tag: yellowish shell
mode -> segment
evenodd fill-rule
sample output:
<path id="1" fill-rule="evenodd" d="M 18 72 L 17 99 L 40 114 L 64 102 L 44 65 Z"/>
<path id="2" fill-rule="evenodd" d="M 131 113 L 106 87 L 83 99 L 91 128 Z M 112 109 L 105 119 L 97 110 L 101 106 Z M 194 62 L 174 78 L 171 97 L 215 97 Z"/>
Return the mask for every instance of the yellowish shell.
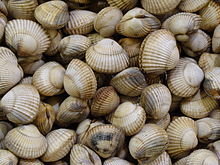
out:
<path id="1" fill-rule="evenodd" d="M 172 165 L 172 163 L 170 157 L 167 153 L 168 152 L 163 152 L 163 153 L 156 158 L 156 159 L 151 162 L 147 164 L 141 164 L 140 162 L 140 165 Z"/>
<path id="2" fill-rule="evenodd" d="M 126 160 L 116 157 L 111 157 L 113 158 L 106 159 L 103 163 L 103 165 L 133 165 L 133 163 L 131 163 Z"/>
<path id="3" fill-rule="evenodd" d="M 19 164 L 20 165 L 44 165 L 44 163 L 37 159 L 30 160 L 28 159 L 20 159 Z"/>
<path id="4" fill-rule="evenodd" d="M 214 53 L 220 53 L 220 25 L 217 25 L 213 33 L 212 42 L 212 49 Z"/>
<path id="5" fill-rule="evenodd" d="M 0 161 L 1 165 L 17 165 L 18 161 L 18 159 L 14 154 L 7 150 L 4 150 L 0 149 Z"/>
<path id="6" fill-rule="evenodd" d="M 215 67 L 220 67 L 220 56 L 219 54 L 205 53 L 204 53 L 200 56 L 199 61 L 199 65 L 204 72 L 206 73 L 210 71 Z"/>
<path id="7" fill-rule="evenodd" d="M 211 0 L 182 0 L 179 5 L 178 7 L 183 11 L 188 12 L 196 12 L 200 10 L 207 5 L 210 1 Z"/>
<path id="8" fill-rule="evenodd" d="M 139 0 L 107 0 L 108 4 L 113 7 L 116 7 L 123 11 L 127 11 L 135 7 L 138 1 Z"/>

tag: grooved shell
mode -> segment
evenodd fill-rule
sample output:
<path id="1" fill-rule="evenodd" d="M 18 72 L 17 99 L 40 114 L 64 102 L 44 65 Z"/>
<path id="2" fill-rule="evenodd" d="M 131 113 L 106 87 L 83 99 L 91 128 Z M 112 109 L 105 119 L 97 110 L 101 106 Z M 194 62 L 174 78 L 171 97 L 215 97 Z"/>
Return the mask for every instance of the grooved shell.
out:
<path id="1" fill-rule="evenodd" d="M 102 73 L 106 73 L 108 74 L 115 73 L 119 72 L 128 67 L 129 63 L 129 59 L 128 55 L 124 49 L 115 41 L 111 39 L 103 39 L 90 47 L 86 52 L 85 59 L 86 57 L 86 61 L 91 68 L 96 71 Z"/>
<path id="2" fill-rule="evenodd" d="M 0 121 L 0 149 L 5 149 L 4 139 L 7 134 L 13 127 L 9 122 L 4 121 Z"/>
<path id="3" fill-rule="evenodd" d="M 41 158 L 42 161 L 46 162 L 50 162 L 59 160 L 66 156 L 75 142 L 76 140 L 76 134 L 73 130 L 67 129 L 56 129 L 47 134 L 46 138 L 48 145 L 47 149 L 43 156 Z"/>
<path id="4" fill-rule="evenodd" d="M 113 7 L 116 7 L 123 11 L 127 11 L 135 7 L 138 1 L 139 0 L 107 0 L 108 4 Z"/>
<path id="5" fill-rule="evenodd" d="M 98 33 L 90 33 L 86 36 L 91 40 L 92 44 L 95 44 L 105 38 Z"/>
<path id="6" fill-rule="evenodd" d="M 165 71 L 173 69 L 177 64 L 179 60 L 179 51 L 176 44 L 176 41 L 172 33 L 164 29 L 160 30 L 158 30 L 148 35 L 144 40 L 141 45 L 141 47 L 139 57 L 139 62 L 140 68 L 141 68 L 147 73 L 151 73 L 160 74 L 165 72 Z"/>
<path id="7" fill-rule="evenodd" d="M 26 124 L 30 123 L 35 119 L 37 115 L 40 102 L 40 97 L 38 92 L 36 88 L 35 89 L 32 85 L 26 84 L 19 84 L 6 93 L 1 100 L 1 107 L 6 115 L 9 121 L 10 121 L 17 124 Z"/>
<path id="8" fill-rule="evenodd" d="M 44 165 L 44 163 L 37 159 L 30 160 L 28 159 L 20 159 L 19 164 L 20 165 Z"/>
<path id="9" fill-rule="evenodd" d="M 160 119 L 153 119 L 149 120 L 148 118 L 147 123 L 156 124 L 161 127 L 161 128 L 166 129 L 170 123 L 171 119 L 170 118 L 170 114 L 168 113 L 167 115 Z"/>
<path id="10" fill-rule="evenodd" d="M 211 0 L 182 0 L 179 5 L 178 7 L 183 11 L 188 12 L 196 12 L 200 10 L 207 5 L 210 1 Z"/>
<path id="11" fill-rule="evenodd" d="M 22 79 L 21 80 L 19 83 L 20 84 L 28 84 L 32 85 L 32 77 L 30 76 L 26 77 L 25 77 Z"/>
<path id="12" fill-rule="evenodd" d="M 20 158 L 29 159 L 34 159 L 39 157 L 44 154 L 47 148 L 47 141 L 45 137 L 40 133 L 36 126 L 35 126 L 31 124 L 29 125 L 24 125 L 16 127 L 9 131 L 5 138 L 5 144 L 6 148 L 7 148 L 16 155 L 20 157 Z"/>
<path id="13" fill-rule="evenodd" d="M 5 47 L 0 47 L 0 56 L 1 64 L 11 63 L 9 64 L 13 65 L 17 65 L 17 59 L 14 53 L 9 49 Z"/>
<path id="14" fill-rule="evenodd" d="M 7 16 L 8 14 L 7 3 L 9 2 L 2 0 L 4 1 L 0 1 L 0 12 Z"/>
<path id="15" fill-rule="evenodd" d="M 164 152 L 153 161 L 147 164 L 140 164 L 143 165 L 172 165 L 172 163 L 170 157 L 167 153 L 168 152 Z"/>
<path id="16" fill-rule="evenodd" d="M 198 62 L 201 69 L 206 73 L 210 71 L 215 67 L 220 67 L 220 55 L 218 54 L 206 53 L 204 53 L 200 56 L 199 61 L 200 62 Z"/>
<path id="17" fill-rule="evenodd" d="M 0 161 L 1 165 L 17 165 L 18 161 L 18 159 L 14 154 L 7 150 L 4 150 L 0 149 Z"/>
<path id="18" fill-rule="evenodd" d="M 174 165 L 186 165 L 186 164 L 188 157 L 189 156 L 185 157 L 184 157 L 175 162 Z"/>
<path id="19" fill-rule="evenodd" d="M 213 33 L 212 40 L 212 49 L 214 53 L 220 53 L 220 25 L 217 25 Z"/>
<path id="20" fill-rule="evenodd" d="M 103 163 L 103 165 L 133 165 L 133 163 L 131 163 L 126 160 L 116 157 L 111 157 L 113 158 L 106 159 Z"/>
<path id="21" fill-rule="evenodd" d="M 54 162 L 50 163 L 50 165 L 68 165 L 68 163 L 67 162 L 63 160 L 61 160 Z"/>
<path id="22" fill-rule="evenodd" d="M 95 94 L 97 86 L 97 83 L 96 78 L 93 71 L 92 70 L 88 65 L 80 60 L 76 59 L 73 59 L 69 64 L 65 72 L 64 79 L 64 86 L 65 90 L 69 95 L 73 97 L 77 97 L 83 99 L 91 99 Z"/>

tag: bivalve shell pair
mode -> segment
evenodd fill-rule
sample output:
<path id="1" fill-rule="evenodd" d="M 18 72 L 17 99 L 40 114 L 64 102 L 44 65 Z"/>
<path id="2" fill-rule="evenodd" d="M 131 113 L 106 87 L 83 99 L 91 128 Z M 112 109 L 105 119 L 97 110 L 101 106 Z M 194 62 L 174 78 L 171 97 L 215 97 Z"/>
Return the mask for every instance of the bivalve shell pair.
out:
<path id="1" fill-rule="evenodd" d="M 0 161 L 1 165 L 10 165 L 8 164 L 13 165 L 17 165 L 18 161 L 18 159 L 14 154 L 7 150 L 4 150 L 0 149 Z"/>
<path id="2" fill-rule="evenodd" d="M 211 0 L 182 0 L 179 5 L 178 7 L 183 11 L 188 12 L 196 12 L 200 10 L 207 5 L 210 1 Z"/>

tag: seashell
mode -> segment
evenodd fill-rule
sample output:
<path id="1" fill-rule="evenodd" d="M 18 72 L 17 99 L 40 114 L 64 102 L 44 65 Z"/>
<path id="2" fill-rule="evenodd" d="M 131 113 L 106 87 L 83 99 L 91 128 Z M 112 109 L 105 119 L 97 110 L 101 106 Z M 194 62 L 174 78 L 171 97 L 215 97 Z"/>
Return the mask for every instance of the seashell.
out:
<path id="1" fill-rule="evenodd" d="M 180 103 L 182 99 L 183 98 L 172 94 L 172 101 L 169 112 L 171 112 L 179 108 Z"/>
<path id="2" fill-rule="evenodd" d="M 187 55 L 193 57 L 199 56 L 200 55 L 204 52 L 208 51 L 211 45 L 211 40 L 210 36 L 206 34 L 206 33 L 201 30 L 198 30 L 198 31 L 189 35 L 189 39 L 186 42 L 182 43 L 182 48 Z"/>
<path id="3" fill-rule="evenodd" d="M 108 81 L 109 78 L 108 75 L 106 75 L 102 73 L 94 72 L 97 82 L 97 88 L 99 88 L 105 85 L 103 84 L 107 82 L 105 81 Z"/>
<path id="4" fill-rule="evenodd" d="M 167 13 L 171 11 L 177 7 L 181 1 L 182 0 L 165 0 L 167 1 L 161 0 L 141 0 L 141 4 L 144 9 L 149 12 L 153 14 L 159 15 Z"/>
<path id="5" fill-rule="evenodd" d="M 89 130 L 86 138 L 86 145 L 94 151 L 101 157 L 104 158 L 108 158 L 113 156 L 119 151 L 122 146 L 124 142 L 124 134 L 122 130 L 112 125 L 108 124 L 103 124 L 105 125 L 99 125 L 94 127 Z"/>
<path id="6" fill-rule="evenodd" d="M 64 98 L 63 97 L 59 95 L 60 96 L 55 96 L 49 97 L 46 101 L 45 99 L 46 103 L 50 104 L 53 108 L 55 113 L 55 115 L 56 117 L 60 106 L 60 105 L 62 102 Z"/>
<path id="7" fill-rule="evenodd" d="M 0 47 L 0 56 L 1 64 L 5 65 L 6 64 L 8 63 L 12 65 L 17 65 L 17 58 L 13 52 L 9 49 L 5 47 Z"/>
<path id="8" fill-rule="evenodd" d="M 211 97 L 209 97 L 204 91 L 200 91 L 200 90 L 193 96 L 182 100 L 180 105 L 180 109 L 183 114 L 189 117 L 199 119 L 199 118 L 203 118 L 208 116 L 210 112 L 216 108 L 218 108 L 218 102 Z"/>
<path id="9" fill-rule="evenodd" d="M 148 85 L 151 85 L 157 83 L 163 83 L 161 84 L 165 83 L 165 82 L 167 78 L 167 77 L 166 73 L 160 74 L 148 73 L 150 74 L 144 74 L 145 76 L 146 81 Z"/>
<path id="10" fill-rule="evenodd" d="M 136 134 L 141 130 L 145 123 L 146 119 L 146 114 L 143 108 L 140 106 L 136 104 L 134 104 L 130 102 L 125 102 L 121 104 L 120 104 L 115 111 L 110 114 L 106 117 L 109 122 L 117 127 L 121 128 L 124 132 L 126 136 L 131 136 Z"/>
<path id="11" fill-rule="evenodd" d="M 181 12 L 182 13 L 178 13 L 168 18 L 163 22 L 162 27 L 172 32 L 177 40 L 181 42 L 184 42 L 188 40 L 189 39 L 189 35 L 194 32 L 198 30 L 202 21 L 201 17 L 199 15 L 191 13 Z"/>
<path id="12" fill-rule="evenodd" d="M 44 65 L 45 63 L 42 59 L 41 61 L 41 57 L 39 57 L 40 59 L 23 58 L 18 58 L 19 63 L 23 70 L 25 74 L 29 74 L 33 75 L 37 69 Z"/>
<path id="13" fill-rule="evenodd" d="M 216 140 L 220 139 L 220 121 L 219 121 L 215 119 L 210 118 L 206 117 L 208 118 L 203 118 L 196 121 L 196 122 L 198 129 L 198 138 L 200 142 L 205 143 L 211 142 Z"/>
<path id="14" fill-rule="evenodd" d="M 123 14 L 120 9 L 119 9 L 116 7 L 105 7 L 107 8 L 103 8 L 97 15 L 97 16 L 94 21 L 94 27 L 96 31 L 100 33 L 101 36 L 106 37 L 110 37 L 116 33 L 116 26 L 120 21 L 123 16 Z"/>
<path id="15" fill-rule="evenodd" d="M 167 153 L 168 152 L 164 152 L 153 161 L 145 165 L 172 165 L 172 163 L 170 157 Z M 142 164 L 140 165 L 144 165 L 146 164 Z"/>
<path id="16" fill-rule="evenodd" d="M 87 63 L 91 68 L 97 72 L 110 74 L 119 72 L 128 67 L 129 63 L 129 59 L 128 55 L 124 49 L 115 41 L 111 39 L 103 39 L 90 47 L 86 52 L 85 58 Z"/>
<path id="17" fill-rule="evenodd" d="M 170 123 L 171 119 L 170 118 L 170 114 L 168 113 L 167 115 L 160 119 L 152 119 L 150 120 L 148 119 L 147 123 L 156 124 L 161 127 L 161 128 L 166 129 Z"/>
<path id="18" fill-rule="evenodd" d="M 21 158 L 28 159 L 34 159 L 39 157 L 42 155 L 43 155 L 47 148 L 47 142 L 45 137 L 41 134 L 37 128 L 37 127 L 32 124 L 28 125 L 24 125 L 20 126 L 14 128 L 8 132 L 5 138 L 5 144 L 6 148 L 12 152 L 17 156 Z"/>
<path id="19" fill-rule="evenodd" d="M 121 94 L 129 96 L 137 96 L 141 95 L 142 92 L 145 87 L 147 86 L 145 78 L 141 71 L 136 67 L 130 67 L 132 68 L 128 68 L 122 71 L 116 75 L 111 79 L 110 84 L 111 85 Z"/>
<path id="20" fill-rule="evenodd" d="M 140 97 L 132 97 L 128 96 L 120 95 L 120 103 L 129 102 L 133 103 L 134 104 L 139 104 L 140 100 Z"/>
<path id="21" fill-rule="evenodd" d="M 187 155 L 186 157 L 184 157 L 175 162 L 174 165 L 186 165 L 186 164 L 188 157 Z"/>
<path id="22" fill-rule="evenodd" d="M 155 31 L 160 28 L 161 24 L 159 19 L 158 19 L 154 16 L 143 9 L 139 8 L 136 7 L 136 8 L 130 10 L 125 14 L 117 25 L 116 28 L 116 30 L 118 33 L 127 37 L 133 37 L 137 38 L 140 37 L 144 37 L 151 32 Z"/>
<path id="23" fill-rule="evenodd" d="M 7 92 L 2 98 L 0 103 L 4 113 L 5 113 L 9 121 L 10 121 L 17 124 L 26 124 L 30 123 L 35 119 L 37 115 L 40 102 L 40 97 L 38 92 L 36 88 L 35 89 L 32 85 L 24 84 L 19 84 Z"/>
<path id="24" fill-rule="evenodd" d="M 66 32 L 70 35 L 77 34 L 86 34 L 90 33 L 93 29 L 94 28 L 93 25 L 94 20 L 97 14 L 93 12 L 86 10 L 74 10 L 70 12 L 70 19 L 65 27 Z"/>
<path id="25" fill-rule="evenodd" d="M 217 25 L 215 29 L 214 30 L 212 40 L 212 49 L 214 53 L 220 53 L 220 25 Z"/>
<path id="26" fill-rule="evenodd" d="M 69 0 L 72 2 L 78 3 L 85 4 L 91 3 L 91 0 Z"/>
<path id="27" fill-rule="evenodd" d="M 18 159 L 14 154 L 7 150 L 4 150 L 0 149 L 0 159 L 1 165 L 17 165 L 18 161 Z"/>
<path id="28" fill-rule="evenodd" d="M 123 146 L 118 152 L 115 156 L 121 158 L 121 159 L 125 159 L 129 157 L 129 152 L 127 144 L 124 144 Z"/>
<path id="29" fill-rule="evenodd" d="M 62 126 L 67 126 L 73 123 L 78 123 L 86 119 L 89 114 L 90 110 L 87 104 L 87 101 L 77 98 L 69 96 L 62 102 L 59 108 L 56 118 L 58 124 Z"/>
<path id="30" fill-rule="evenodd" d="M 48 146 L 46 151 L 42 157 L 41 158 L 42 161 L 46 162 L 50 162 L 59 160 L 66 156 L 71 149 L 76 140 L 76 135 L 75 131 L 68 129 L 56 129 L 47 134 L 46 138 L 47 140 Z"/>
<path id="31" fill-rule="evenodd" d="M 215 28 L 220 22 L 220 8 L 219 4 L 213 1 L 210 1 L 206 7 L 204 7 L 201 11 L 200 9 L 199 14 L 202 18 L 201 29 L 211 31 L 213 31 Z"/>
<path id="32" fill-rule="evenodd" d="M 126 160 L 116 157 L 114 157 L 106 159 L 103 163 L 103 165 L 134 165 L 134 164 L 129 162 Z"/>
<path id="33" fill-rule="evenodd" d="M 50 41 L 48 36 L 44 30 L 40 25 L 35 22 L 28 20 L 19 19 L 15 19 L 8 22 L 5 29 L 5 39 L 6 43 L 10 48 L 11 49 L 17 52 L 18 56 L 34 56 L 39 55 L 46 51 L 50 45 Z"/>
<path id="34" fill-rule="evenodd" d="M 116 109 L 120 102 L 120 98 L 115 90 L 112 86 L 105 86 L 107 87 L 102 87 L 98 89 L 92 101 L 91 108 L 91 115 L 98 117 L 100 116 L 104 116 L 110 113 Z"/>
<path id="35" fill-rule="evenodd" d="M 32 79 L 34 79 L 30 76 L 26 77 L 25 77 L 22 79 L 21 80 L 19 83 L 20 84 L 28 84 L 32 85 Z"/>
<path id="36" fill-rule="evenodd" d="M 90 33 L 86 36 L 91 40 L 92 44 L 95 44 L 105 38 L 98 33 Z"/>
<path id="37" fill-rule="evenodd" d="M 68 7 L 66 3 L 62 1 L 50 1 L 42 4 L 37 7 L 34 12 L 34 15 L 37 21 L 44 27 L 50 29 L 60 29 L 66 25 L 70 18 L 69 16 Z"/>
<path id="38" fill-rule="evenodd" d="M 102 163 L 98 155 L 93 151 L 84 145 L 80 144 L 77 144 L 73 145 L 73 146 L 71 150 L 70 157 L 70 165 L 83 164 L 81 165 L 85 164 L 83 165 L 89 164 L 98 165 L 102 165 Z"/>
<path id="39" fill-rule="evenodd" d="M 68 163 L 66 161 L 61 160 L 54 162 L 50 163 L 50 165 L 68 165 Z"/>
<path id="40" fill-rule="evenodd" d="M 31 159 L 20 159 L 19 164 L 20 165 L 44 165 L 44 163 L 37 159 L 29 160 Z"/>
<path id="41" fill-rule="evenodd" d="M 188 155 L 190 152 L 190 150 L 194 149 L 197 145 L 198 144 L 197 133 L 197 127 L 195 122 L 191 118 L 185 117 L 178 117 L 178 118 L 172 121 L 171 122 L 167 129 L 167 133 L 169 138 L 169 141 L 167 151 L 171 158 L 178 159 L 176 158 L 181 158 Z"/>
<path id="42" fill-rule="evenodd" d="M 188 12 L 196 12 L 200 10 L 206 6 L 210 1 L 211 0 L 182 0 L 179 5 L 178 7 L 183 11 Z"/>
<path id="43" fill-rule="evenodd" d="M 6 135 L 13 127 L 9 122 L 4 121 L 0 121 L 0 149 L 5 149 L 4 139 Z"/>
<path id="44" fill-rule="evenodd" d="M 168 70 L 170 70 L 174 68 L 177 64 L 179 60 L 179 51 L 176 44 L 176 41 L 172 33 L 164 29 L 160 30 L 158 30 L 148 35 L 144 40 L 141 45 L 141 47 L 139 57 L 139 66 L 147 73 L 161 74 Z"/>
<path id="45" fill-rule="evenodd" d="M 217 120 L 220 121 L 220 109 L 216 109 L 212 111 L 209 115 L 209 117 Z"/>
<path id="46" fill-rule="evenodd" d="M 51 61 L 46 63 L 37 69 L 33 75 L 33 84 L 37 89 L 41 95 L 50 96 L 52 96 L 60 93 L 63 89 L 63 82 L 65 70 L 63 66 L 56 62 Z"/>
<path id="47" fill-rule="evenodd" d="M 198 62 L 201 69 L 206 73 L 210 71 L 215 67 L 220 67 L 220 55 L 218 54 L 206 53 L 204 53 L 200 56 L 199 61 L 200 62 Z"/>
<path id="48" fill-rule="evenodd" d="M 148 163 L 151 161 L 155 160 L 160 154 L 164 152 L 167 147 L 168 139 L 168 137 L 166 131 L 160 127 L 155 124 L 146 124 L 142 130 L 139 133 L 132 137 L 129 143 L 129 150 L 132 157 L 138 160 L 142 163 Z"/>
<path id="49" fill-rule="evenodd" d="M 1 42 L 4 36 L 6 23 L 7 23 L 7 18 L 4 14 L 0 12 L 0 42 Z M 1 8 L 1 4 L 0 5 Z M 0 2 L 1 3 L 1 0 Z"/>
<path id="50" fill-rule="evenodd" d="M 16 19 L 20 19 L 35 20 L 34 16 L 34 12 L 36 8 L 38 5 L 38 1 L 36 0 L 18 0 L 20 1 L 14 0 L 9 0 L 8 3 L 7 8 L 9 13 L 12 17 Z"/>
<path id="51" fill-rule="evenodd" d="M 171 94 L 169 90 L 165 85 L 161 84 L 154 84 L 144 88 L 144 89 L 141 95 L 140 102 L 146 113 L 150 118 L 156 119 L 160 119 L 164 117 L 168 114 L 172 100 L 172 98 Z"/>
<path id="52" fill-rule="evenodd" d="M 217 156 L 219 160 L 220 158 L 220 140 L 217 141 L 215 141 L 215 142 L 208 145 L 209 150 L 213 151 Z"/>
<path id="53" fill-rule="evenodd" d="M 97 83 L 96 78 L 93 71 L 92 70 L 88 65 L 80 60 L 76 59 L 74 59 L 68 64 L 64 77 L 64 86 L 65 90 L 69 95 L 73 97 L 77 97 L 83 99 L 91 99 L 95 94 L 97 86 Z"/>
<path id="54" fill-rule="evenodd" d="M 0 1 L 0 12 L 7 16 L 8 14 L 7 3 L 9 2 L 6 2 Z"/>
<path id="55" fill-rule="evenodd" d="M 197 64 L 195 60 L 191 58 L 190 58 L 185 57 L 180 59 L 176 67 L 168 73 L 167 83 L 170 90 L 174 95 L 182 97 L 188 97 L 192 96 L 199 90 L 201 82 L 202 82 L 204 78 L 204 74 L 202 70 Z"/>
<path id="56" fill-rule="evenodd" d="M 90 39 L 84 36 L 80 35 L 71 35 L 66 37 L 65 37 L 60 41 L 59 48 L 58 48 L 62 59 L 65 63 L 69 63 L 73 58 L 77 58 L 82 59 L 84 58 L 84 55 L 87 49 L 90 47 L 91 43 Z"/>
<path id="57" fill-rule="evenodd" d="M 113 7 L 116 7 L 123 11 L 127 11 L 135 7 L 138 1 L 139 0 L 125 0 L 127 1 L 123 0 L 107 0 L 108 4 Z"/>

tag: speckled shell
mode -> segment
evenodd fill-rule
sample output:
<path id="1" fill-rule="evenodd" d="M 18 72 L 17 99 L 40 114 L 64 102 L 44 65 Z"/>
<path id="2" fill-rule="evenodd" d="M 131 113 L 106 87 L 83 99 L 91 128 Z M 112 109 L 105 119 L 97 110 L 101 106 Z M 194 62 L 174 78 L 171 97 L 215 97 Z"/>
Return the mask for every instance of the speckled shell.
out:
<path id="1" fill-rule="evenodd" d="M 1 100 L 0 105 L 1 103 L 1 107 L 6 115 L 9 121 L 10 121 L 17 124 L 25 124 L 30 123 L 35 119 L 37 115 L 40 102 L 40 97 L 38 92 L 36 88 L 35 89 L 32 85 L 24 84 L 19 84 L 6 93 Z"/>
<path id="2" fill-rule="evenodd" d="M 8 22 L 5 29 L 5 40 L 7 45 L 13 50 L 17 52 L 18 56 L 34 56 L 39 55 L 46 51 L 50 45 L 50 41 L 48 36 L 44 30 L 40 25 L 35 22 L 28 20 L 19 19 L 15 19 Z"/>
<path id="3" fill-rule="evenodd" d="M 169 138 L 169 141 L 167 151 L 171 158 L 178 159 L 176 158 L 181 158 L 189 154 L 190 150 L 195 148 L 196 147 L 198 143 L 197 134 L 197 127 L 195 122 L 191 118 L 185 117 L 179 117 L 177 118 L 171 122 L 167 129 L 167 133 Z"/>
<path id="4" fill-rule="evenodd" d="M 140 162 L 140 165 L 172 165 L 172 163 L 170 157 L 167 153 L 168 152 L 164 152 L 153 161 L 147 164 L 141 164 Z"/>
<path id="5" fill-rule="evenodd" d="M 182 0 L 179 5 L 178 7 L 183 11 L 188 12 L 196 12 L 200 10 L 207 5 L 210 1 L 211 0 Z"/>
<path id="6" fill-rule="evenodd" d="M 86 34 L 90 33 L 93 29 L 93 23 L 96 16 L 96 13 L 86 10 L 74 10 L 70 12 L 70 19 L 66 26 L 65 27 L 66 32 L 71 35 L 74 34 Z"/>
<path id="7" fill-rule="evenodd" d="M 95 94 L 97 86 L 97 83 L 96 78 L 93 71 L 92 70 L 87 64 L 77 59 L 73 59 L 69 64 L 65 72 L 64 79 L 64 86 L 65 90 L 69 95 L 73 97 L 77 97 L 83 99 L 91 99 Z"/>
<path id="8" fill-rule="evenodd" d="M 4 139 L 6 135 L 8 132 L 9 131 L 14 127 L 8 122 L 4 121 L 0 121 L 0 149 L 5 149 L 6 148 L 4 143 Z"/>
<path id="9" fill-rule="evenodd" d="M 30 160 L 28 159 L 20 159 L 19 164 L 20 165 L 44 165 L 44 163 L 37 159 Z"/>
<path id="10" fill-rule="evenodd" d="M 212 40 L 212 49 L 214 53 L 220 53 L 220 25 L 217 25 L 213 33 Z"/>
<path id="11" fill-rule="evenodd" d="M 135 7 L 138 1 L 139 0 L 107 0 L 108 4 L 113 7 L 116 7 L 123 11 L 127 11 Z"/>
<path id="12" fill-rule="evenodd" d="M 16 127 L 9 131 L 5 138 L 5 144 L 6 148 L 7 148 L 16 155 L 20 157 L 20 158 L 29 159 L 34 159 L 39 157 L 42 155 L 43 155 L 47 148 L 47 141 L 45 137 L 40 133 L 36 126 L 35 126 L 31 124 L 29 125 L 24 125 Z"/>
<path id="13" fill-rule="evenodd" d="M 70 165 L 84 164 L 85 165 L 102 165 L 102 163 L 98 155 L 93 151 L 84 145 L 80 144 L 76 144 L 75 146 L 74 144 L 71 150 L 70 157 Z"/>
<path id="14" fill-rule="evenodd" d="M 206 73 L 210 71 L 215 67 L 220 67 L 220 55 L 218 54 L 206 53 L 204 53 L 200 56 L 199 61 L 200 62 L 198 62 L 201 69 Z"/>
<path id="15" fill-rule="evenodd" d="M 161 24 L 159 19 L 154 16 L 143 9 L 139 8 L 136 8 L 129 10 L 122 18 L 118 24 L 117 23 L 116 29 L 118 33 L 127 37 L 132 37 L 136 38 L 140 37 L 144 37 L 151 32 L 152 32 L 160 28 Z"/>
<path id="16" fill-rule="evenodd" d="M 216 141 L 214 143 L 210 143 L 208 146 L 209 150 L 213 151 L 217 156 L 219 160 L 220 158 L 220 140 Z"/>
<path id="17" fill-rule="evenodd" d="M 103 124 L 105 125 L 99 125 L 94 127 L 88 131 L 88 134 L 86 140 L 86 145 L 89 147 L 94 151 L 101 157 L 104 158 L 108 158 L 115 155 L 120 149 L 122 146 L 124 142 L 124 134 L 122 130 L 112 125 L 108 124 Z"/>
<path id="18" fill-rule="evenodd" d="M 103 165 L 133 165 L 133 163 L 131 163 L 126 160 L 116 157 L 111 157 L 113 158 L 106 159 L 103 163 Z"/>
<path id="19" fill-rule="evenodd" d="M 86 54 L 85 56 L 87 64 L 94 70 L 101 73 L 108 73 L 106 74 L 116 73 L 121 71 L 127 67 L 128 67 L 129 63 L 129 59 L 128 55 L 124 49 L 115 41 L 111 39 L 103 39 L 90 47 L 86 52 Z"/>
<path id="20" fill-rule="evenodd" d="M 76 140 L 76 133 L 72 130 L 68 129 L 64 129 L 60 128 L 52 131 L 49 133 L 48 133 L 46 137 L 48 145 L 47 149 L 43 156 L 41 158 L 42 161 L 46 162 L 50 162 L 59 160 L 66 156 L 75 142 Z"/>
<path id="21" fill-rule="evenodd" d="M 92 44 L 95 44 L 105 38 L 98 33 L 90 33 L 86 36 L 91 40 Z"/>
<path id="22" fill-rule="evenodd" d="M 153 73 L 160 74 L 165 72 L 165 71 L 173 69 L 177 64 L 179 60 L 179 51 L 176 44 L 176 41 L 172 33 L 164 29 L 162 30 L 158 30 L 148 35 L 144 40 L 141 45 L 141 47 L 139 57 L 139 66 L 147 73 Z"/>
<path id="23" fill-rule="evenodd" d="M 214 109 L 209 115 L 209 117 L 217 120 L 220 121 L 220 109 L 218 108 L 219 109 Z"/>
<path id="24" fill-rule="evenodd" d="M 170 118 L 170 114 L 168 113 L 167 115 L 160 119 L 150 119 L 152 120 L 147 119 L 147 123 L 157 124 L 159 126 L 164 129 L 166 129 L 170 123 L 171 119 Z"/>
<path id="25" fill-rule="evenodd" d="M 18 159 L 14 154 L 7 150 L 4 150 L 0 149 L 0 161 L 1 165 L 17 165 L 18 161 Z"/>

